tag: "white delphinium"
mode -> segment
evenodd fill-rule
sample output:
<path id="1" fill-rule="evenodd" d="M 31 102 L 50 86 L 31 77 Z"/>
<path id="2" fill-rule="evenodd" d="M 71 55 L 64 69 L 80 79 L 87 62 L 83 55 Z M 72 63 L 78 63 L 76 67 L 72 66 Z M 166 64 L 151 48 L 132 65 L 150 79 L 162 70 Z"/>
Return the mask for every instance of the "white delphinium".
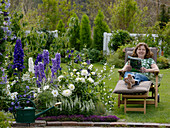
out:
<path id="1" fill-rule="evenodd" d="M 84 68 L 81 72 L 82 77 L 83 76 L 87 76 L 88 75 L 88 71 L 85 69 Z"/>
<path id="2" fill-rule="evenodd" d="M 71 90 L 67 89 L 68 90 L 64 90 L 62 93 L 62 95 L 68 97 L 72 94 Z"/>
<path id="3" fill-rule="evenodd" d="M 65 77 L 62 75 L 60 75 L 58 78 L 59 82 L 60 81 Z"/>
<path id="4" fill-rule="evenodd" d="M 31 57 L 29 57 L 28 64 L 29 68 L 28 71 L 34 73 L 34 65 L 33 58 Z"/>
<path id="5" fill-rule="evenodd" d="M 91 83 L 94 83 L 94 81 L 90 76 L 87 80 Z"/>
<path id="6" fill-rule="evenodd" d="M 75 86 L 73 84 L 69 84 L 68 88 L 71 90 L 74 90 L 75 88 Z"/>
<path id="7" fill-rule="evenodd" d="M 58 90 L 52 90 L 52 93 L 54 97 L 57 97 L 58 95 Z"/>

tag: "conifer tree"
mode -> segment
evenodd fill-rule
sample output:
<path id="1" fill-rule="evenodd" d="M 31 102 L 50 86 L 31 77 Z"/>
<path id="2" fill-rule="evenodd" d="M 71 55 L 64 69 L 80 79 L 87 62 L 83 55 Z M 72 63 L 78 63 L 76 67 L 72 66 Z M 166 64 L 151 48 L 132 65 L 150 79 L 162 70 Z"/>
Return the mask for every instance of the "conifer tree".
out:
<path id="1" fill-rule="evenodd" d="M 67 35 L 69 38 L 70 46 L 71 48 L 75 48 L 77 50 L 81 49 L 80 48 L 80 22 L 78 16 L 77 17 L 76 13 L 74 13 L 69 20 L 68 23 Z"/>
<path id="2" fill-rule="evenodd" d="M 58 35 L 59 37 L 63 36 L 63 35 L 65 32 L 65 26 L 62 20 L 63 19 L 59 20 L 59 24 L 58 22 L 56 30 L 57 28 L 58 31 Z"/>
<path id="3" fill-rule="evenodd" d="M 94 41 L 93 43 L 93 47 L 98 50 L 102 50 L 103 48 L 103 33 L 106 32 L 110 32 L 110 30 L 107 24 L 104 20 L 104 15 L 102 11 L 100 10 L 99 10 L 94 22 L 94 30 L 93 41 Z"/>
<path id="4" fill-rule="evenodd" d="M 80 26 L 80 49 L 83 49 L 84 47 L 89 48 L 91 45 L 91 28 L 89 18 L 85 13 L 82 17 L 82 18 Z"/>

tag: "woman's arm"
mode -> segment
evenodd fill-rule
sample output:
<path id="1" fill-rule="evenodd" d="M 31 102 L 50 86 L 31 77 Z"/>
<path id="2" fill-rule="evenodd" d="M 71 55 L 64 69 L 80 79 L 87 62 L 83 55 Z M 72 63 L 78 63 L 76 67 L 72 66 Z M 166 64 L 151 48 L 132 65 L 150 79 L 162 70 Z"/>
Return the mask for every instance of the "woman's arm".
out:
<path id="1" fill-rule="evenodd" d="M 142 72 L 142 73 L 147 72 L 154 72 L 154 70 L 159 70 L 158 66 L 156 64 L 152 64 L 151 67 L 151 69 L 147 69 L 143 67 L 141 68 Z"/>

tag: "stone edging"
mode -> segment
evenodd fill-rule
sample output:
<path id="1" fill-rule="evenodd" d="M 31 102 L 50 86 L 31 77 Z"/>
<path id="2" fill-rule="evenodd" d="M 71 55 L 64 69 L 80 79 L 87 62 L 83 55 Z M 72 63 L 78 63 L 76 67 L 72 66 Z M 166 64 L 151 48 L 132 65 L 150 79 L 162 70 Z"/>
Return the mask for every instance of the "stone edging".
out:
<path id="1" fill-rule="evenodd" d="M 94 127 L 98 126 L 99 128 L 99 126 L 112 127 L 167 127 L 169 128 L 170 126 L 170 124 L 156 123 L 141 123 L 125 122 L 84 122 L 68 121 L 44 121 L 36 120 L 35 123 L 18 123 L 14 122 L 12 123 L 12 127 L 18 127 L 22 126 L 27 127 L 37 127 L 54 126 L 86 126 L 91 127 L 95 126 Z"/>

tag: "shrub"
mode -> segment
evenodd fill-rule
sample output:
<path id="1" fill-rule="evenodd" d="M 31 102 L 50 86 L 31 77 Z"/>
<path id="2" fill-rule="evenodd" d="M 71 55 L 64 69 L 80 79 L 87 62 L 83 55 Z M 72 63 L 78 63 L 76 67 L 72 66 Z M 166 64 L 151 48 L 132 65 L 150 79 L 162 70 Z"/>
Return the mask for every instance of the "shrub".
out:
<path id="1" fill-rule="evenodd" d="M 108 45 L 110 49 L 115 51 L 121 46 L 127 44 L 132 41 L 132 37 L 130 35 L 128 31 L 122 30 L 117 30 L 119 31 L 114 31 L 112 35 L 111 39 Z"/>
<path id="2" fill-rule="evenodd" d="M 58 34 L 59 37 L 63 36 L 63 34 L 64 34 L 66 30 L 65 31 L 65 26 L 62 20 L 60 20 L 57 26 Z"/>
<path id="3" fill-rule="evenodd" d="M 6 113 L 2 111 L 0 111 L 0 128 L 9 128 L 10 127 L 11 128 L 11 124 L 13 120 L 12 119 L 12 114 L 10 113 Z"/>
<path id="4" fill-rule="evenodd" d="M 157 58 L 157 64 L 160 69 L 163 69 L 170 68 L 170 60 L 164 57 L 165 56 L 161 56 Z"/>
<path id="5" fill-rule="evenodd" d="M 80 49 L 86 48 L 90 48 L 92 42 L 91 41 L 91 27 L 89 23 L 90 23 L 89 18 L 85 13 L 82 17 L 80 28 Z"/>
<path id="6" fill-rule="evenodd" d="M 107 24 L 104 20 L 104 16 L 102 11 L 100 10 L 99 10 L 94 22 L 95 26 L 94 27 L 94 31 L 93 42 L 94 40 L 93 44 L 93 48 L 96 48 L 98 50 L 102 50 L 103 48 L 103 33 L 106 32 L 110 32 L 109 28 Z"/>

